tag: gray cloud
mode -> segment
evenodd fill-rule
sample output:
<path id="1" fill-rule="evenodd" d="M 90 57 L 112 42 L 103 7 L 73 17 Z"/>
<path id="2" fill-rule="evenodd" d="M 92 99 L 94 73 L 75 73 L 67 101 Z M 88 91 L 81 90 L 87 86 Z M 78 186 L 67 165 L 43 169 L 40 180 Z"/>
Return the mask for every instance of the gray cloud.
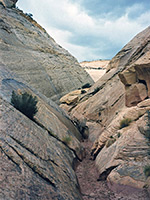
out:
<path id="1" fill-rule="evenodd" d="M 34 18 L 39 22 L 56 41 L 58 43 L 65 48 L 71 53 L 80 61 L 84 60 L 97 59 L 110 59 L 135 35 L 140 31 L 145 28 L 149 25 L 150 13 L 149 11 L 150 7 L 149 2 L 146 0 L 141 1 L 137 0 L 121 0 L 104 0 L 106 1 L 98 0 L 78 0 L 74 2 L 73 0 L 45 0 L 41 2 L 40 0 L 28 0 L 24 1 L 19 1 L 18 6 L 26 12 L 32 13 Z"/>

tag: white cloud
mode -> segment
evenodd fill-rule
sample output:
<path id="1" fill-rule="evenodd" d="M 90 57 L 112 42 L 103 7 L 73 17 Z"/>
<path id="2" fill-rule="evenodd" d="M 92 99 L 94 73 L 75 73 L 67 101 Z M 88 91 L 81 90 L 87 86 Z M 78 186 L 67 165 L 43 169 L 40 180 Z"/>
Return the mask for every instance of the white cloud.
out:
<path id="1" fill-rule="evenodd" d="M 65 48 L 76 57 L 80 60 L 104 58 L 106 52 L 106 48 L 113 51 L 114 46 L 121 48 L 124 45 L 136 34 L 143 29 L 149 24 L 150 13 L 142 13 L 143 8 L 141 4 L 136 4 L 131 7 L 127 7 L 124 15 L 119 18 L 115 19 L 103 18 L 95 18 L 88 15 L 86 11 L 80 6 L 79 2 L 73 3 L 69 0 L 46 0 L 42 1 L 38 0 L 28 0 L 18 3 L 20 8 L 22 4 L 23 9 L 26 12 L 32 12 L 33 16 L 47 31 L 56 41 L 58 43 Z M 80 39 L 81 35 L 83 39 L 85 35 L 86 36 L 93 38 L 93 45 L 90 43 L 91 46 L 81 44 L 83 43 L 77 44 L 71 43 L 72 38 Z M 130 15 L 139 11 L 140 10 L 141 14 L 135 19 L 131 19 Z M 95 48 L 94 42 L 98 44 Z M 97 46 L 99 46 L 99 54 L 98 51 Z M 24 9 L 26 5 L 26 10 Z"/>

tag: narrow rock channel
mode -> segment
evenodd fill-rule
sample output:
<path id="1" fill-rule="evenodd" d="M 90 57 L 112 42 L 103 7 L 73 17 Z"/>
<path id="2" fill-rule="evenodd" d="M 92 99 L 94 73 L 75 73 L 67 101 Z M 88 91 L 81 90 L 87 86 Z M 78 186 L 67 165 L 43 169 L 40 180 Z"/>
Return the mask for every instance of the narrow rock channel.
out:
<path id="1" fill-rule="evenodd" d="M 92 158 L 90 154 L 90 150 L 92 146 L 92 144 L 90 141 L 86 140 L 85 141 L 81 143 L 85 149 L 86 153 L 86 157 L 84 159 L 77 168 L 76 170 L 76 174 L 78 179 L 83 200 L 149 200 L 149 197 L 148 197 L 146 192 L 144 191 L 139 194 L 132 194 L 129 196 L 124 195 L 120 193 L 115 193 L 109 189 L 109 188 L 107 185 L 107 181 L 97 181 L 97 180 L 99 176 L 98 170 L 96 168 L 95 163 Z"/>

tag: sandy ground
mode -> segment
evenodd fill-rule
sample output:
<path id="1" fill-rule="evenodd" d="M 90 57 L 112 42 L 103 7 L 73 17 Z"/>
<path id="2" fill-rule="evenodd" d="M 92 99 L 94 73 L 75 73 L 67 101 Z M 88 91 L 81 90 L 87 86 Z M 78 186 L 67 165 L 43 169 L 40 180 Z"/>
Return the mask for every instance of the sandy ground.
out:
<path id="1" fill-rule="evenodd" d="M 80 164 L 77 168 L 76 171 L 77 176 L 80 186 L 81 192 L 83 199 L 84 200 L 150 200 L 146 191 L 132 193 L 128 196 L 124 194 L 118 193 L 116 193 L 109 189 L 109 188 L 106 181 L 97 181 L 97 180 L 99 176 L 98 172 L 95 166 L 95 162 L 92 159 L 90 155 L 90 151 L 92 144 L 92 143 L 86 140 L 82 144 L 84 147 L 86 151 L 86 156 L 85 158 Z"/>
<path id="2" fill-rule="evenodd" d="M 105 74 L 107 66 L 109 62 L 109 60 L 99 60 L 95 61 L 85 61 L 80 63 L 80 64 L 89 74 L 95 82 Z"/>

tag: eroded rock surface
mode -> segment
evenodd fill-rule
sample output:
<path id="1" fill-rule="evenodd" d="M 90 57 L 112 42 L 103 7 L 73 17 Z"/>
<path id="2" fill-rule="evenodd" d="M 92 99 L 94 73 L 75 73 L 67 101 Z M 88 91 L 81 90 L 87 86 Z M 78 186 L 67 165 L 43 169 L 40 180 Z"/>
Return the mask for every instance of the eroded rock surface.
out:
<path id="1" fill-rule="evenodd" d="M 145 117 L 141 117 L 150 109 L 149 104 L 149 51 L 150 27 L 147 28 L 136 36 L 111 60 L 107 68 L 106 74 L 96 82 L 83 96 L 79 98 L 77 106 L 71 107 L 70 108 L 66 107 L 73 119 L 79 122 L 80 120 L 85 122 L 85 126 L 88 127 L 89 135 L 89 139 L 94 142 L 92 149 L 93 158 L 96 159 L 96 164 L 99 170 L 100 180 L 107 179 L 111 188 L 118 191 L 122 191 L 125 189 L 136 188 L 135 191 L 138 192 L 146 187 L 147 189 L 147 180 L 143 171 L 145 166 L 150 164 L 149 149 L 150 149 L 148 140 L 144 135 L 142 129 L 138 125 L 145 127 Z M 121 120 L 129 118 L 132 121 L 130 126 L 121 129 L 120 124 Z M 130 107 L 129 109 L 126 105 Z"/>
<path id="2" fill-rule="evenodd" d="M 7 70 L 5 66 L 1 66 L 0 71 L 0 128 L 0 169 L 1 173 L 0 180 L 1 178 L 0 191 L 0 199 L 44 199 L 73 199 L 82 199 L 80 194 L 78 182 L 74 170 L 77 164 L 78 160 L 82 160 L 84 155 L 84 151 L 80 144 L 81 136 L 79 132 L 67 116 L 64 115 L 60 108 L 38 92 L 34 90 L 24 83 L 18 78 Z M 35 117 L 35 121 L 31 120 L 13 107 L 10 103 L 11 94 L 13 90 L 17 91 L 18 89 L 22 91 L 27 91 L 38 98 L 38 111 Z M 70 137 L 69 143 L 65 142 L 65 137 Z"/>
<path id="3" fill-rule="evenodd" d="M 98 139 L 97 143 L 93 147 L 93 154 L 97 154 L 96 160 L 96 164 L 99 170 L 100 174 L 100 179 L 107 178 L 108 182 L 110 182 L 111 187 L 114 187 L 117 191 L 117 187 L 126 186 L 136 188 L 143 189 L 146 183 L 146 177 L 144 173 L 144 167 L 150 163 L 150 158 L 148 153 L 150 149 L 147 138 L 145 138 L 143 133 L 141 132 L 139 127 L 146 127 L 146 121 L 145 116 L 141 117 L 146 111 L 150 109 L 150 107 L 138 108 L 140 107 L 133 107 L 131 108 L 126 108 L 122 110 L 119 114 L 103 132 Z M 129 126 L 121 129 L 120 124 L 121 121 L 126 118 L 130 118 L 132 122 Z M 109 142 L 113 140 L 112 144 Z M 102 150 L 99 152 L 97 151 Z"/>
<path id="4" fill-rule="evenodd" d="M 58 102 L 59 98 L 69 92 L 73 90 L 77 89 L 89 81 L 92 85 L 93 81 L 86 71 L 82 68 L 74 57 L 70 55 L 70 53 L 55 42 L 40 25 L 29 16 L 21 11 L 15 8 L 11 9 L 4 8 L 1 4 L 0 6 L 0 62 L 7 66 L 7 68 L 16 73 L 33 87 L 43 94 L 47 97 L 50 97 L 54 100 Z"/>

